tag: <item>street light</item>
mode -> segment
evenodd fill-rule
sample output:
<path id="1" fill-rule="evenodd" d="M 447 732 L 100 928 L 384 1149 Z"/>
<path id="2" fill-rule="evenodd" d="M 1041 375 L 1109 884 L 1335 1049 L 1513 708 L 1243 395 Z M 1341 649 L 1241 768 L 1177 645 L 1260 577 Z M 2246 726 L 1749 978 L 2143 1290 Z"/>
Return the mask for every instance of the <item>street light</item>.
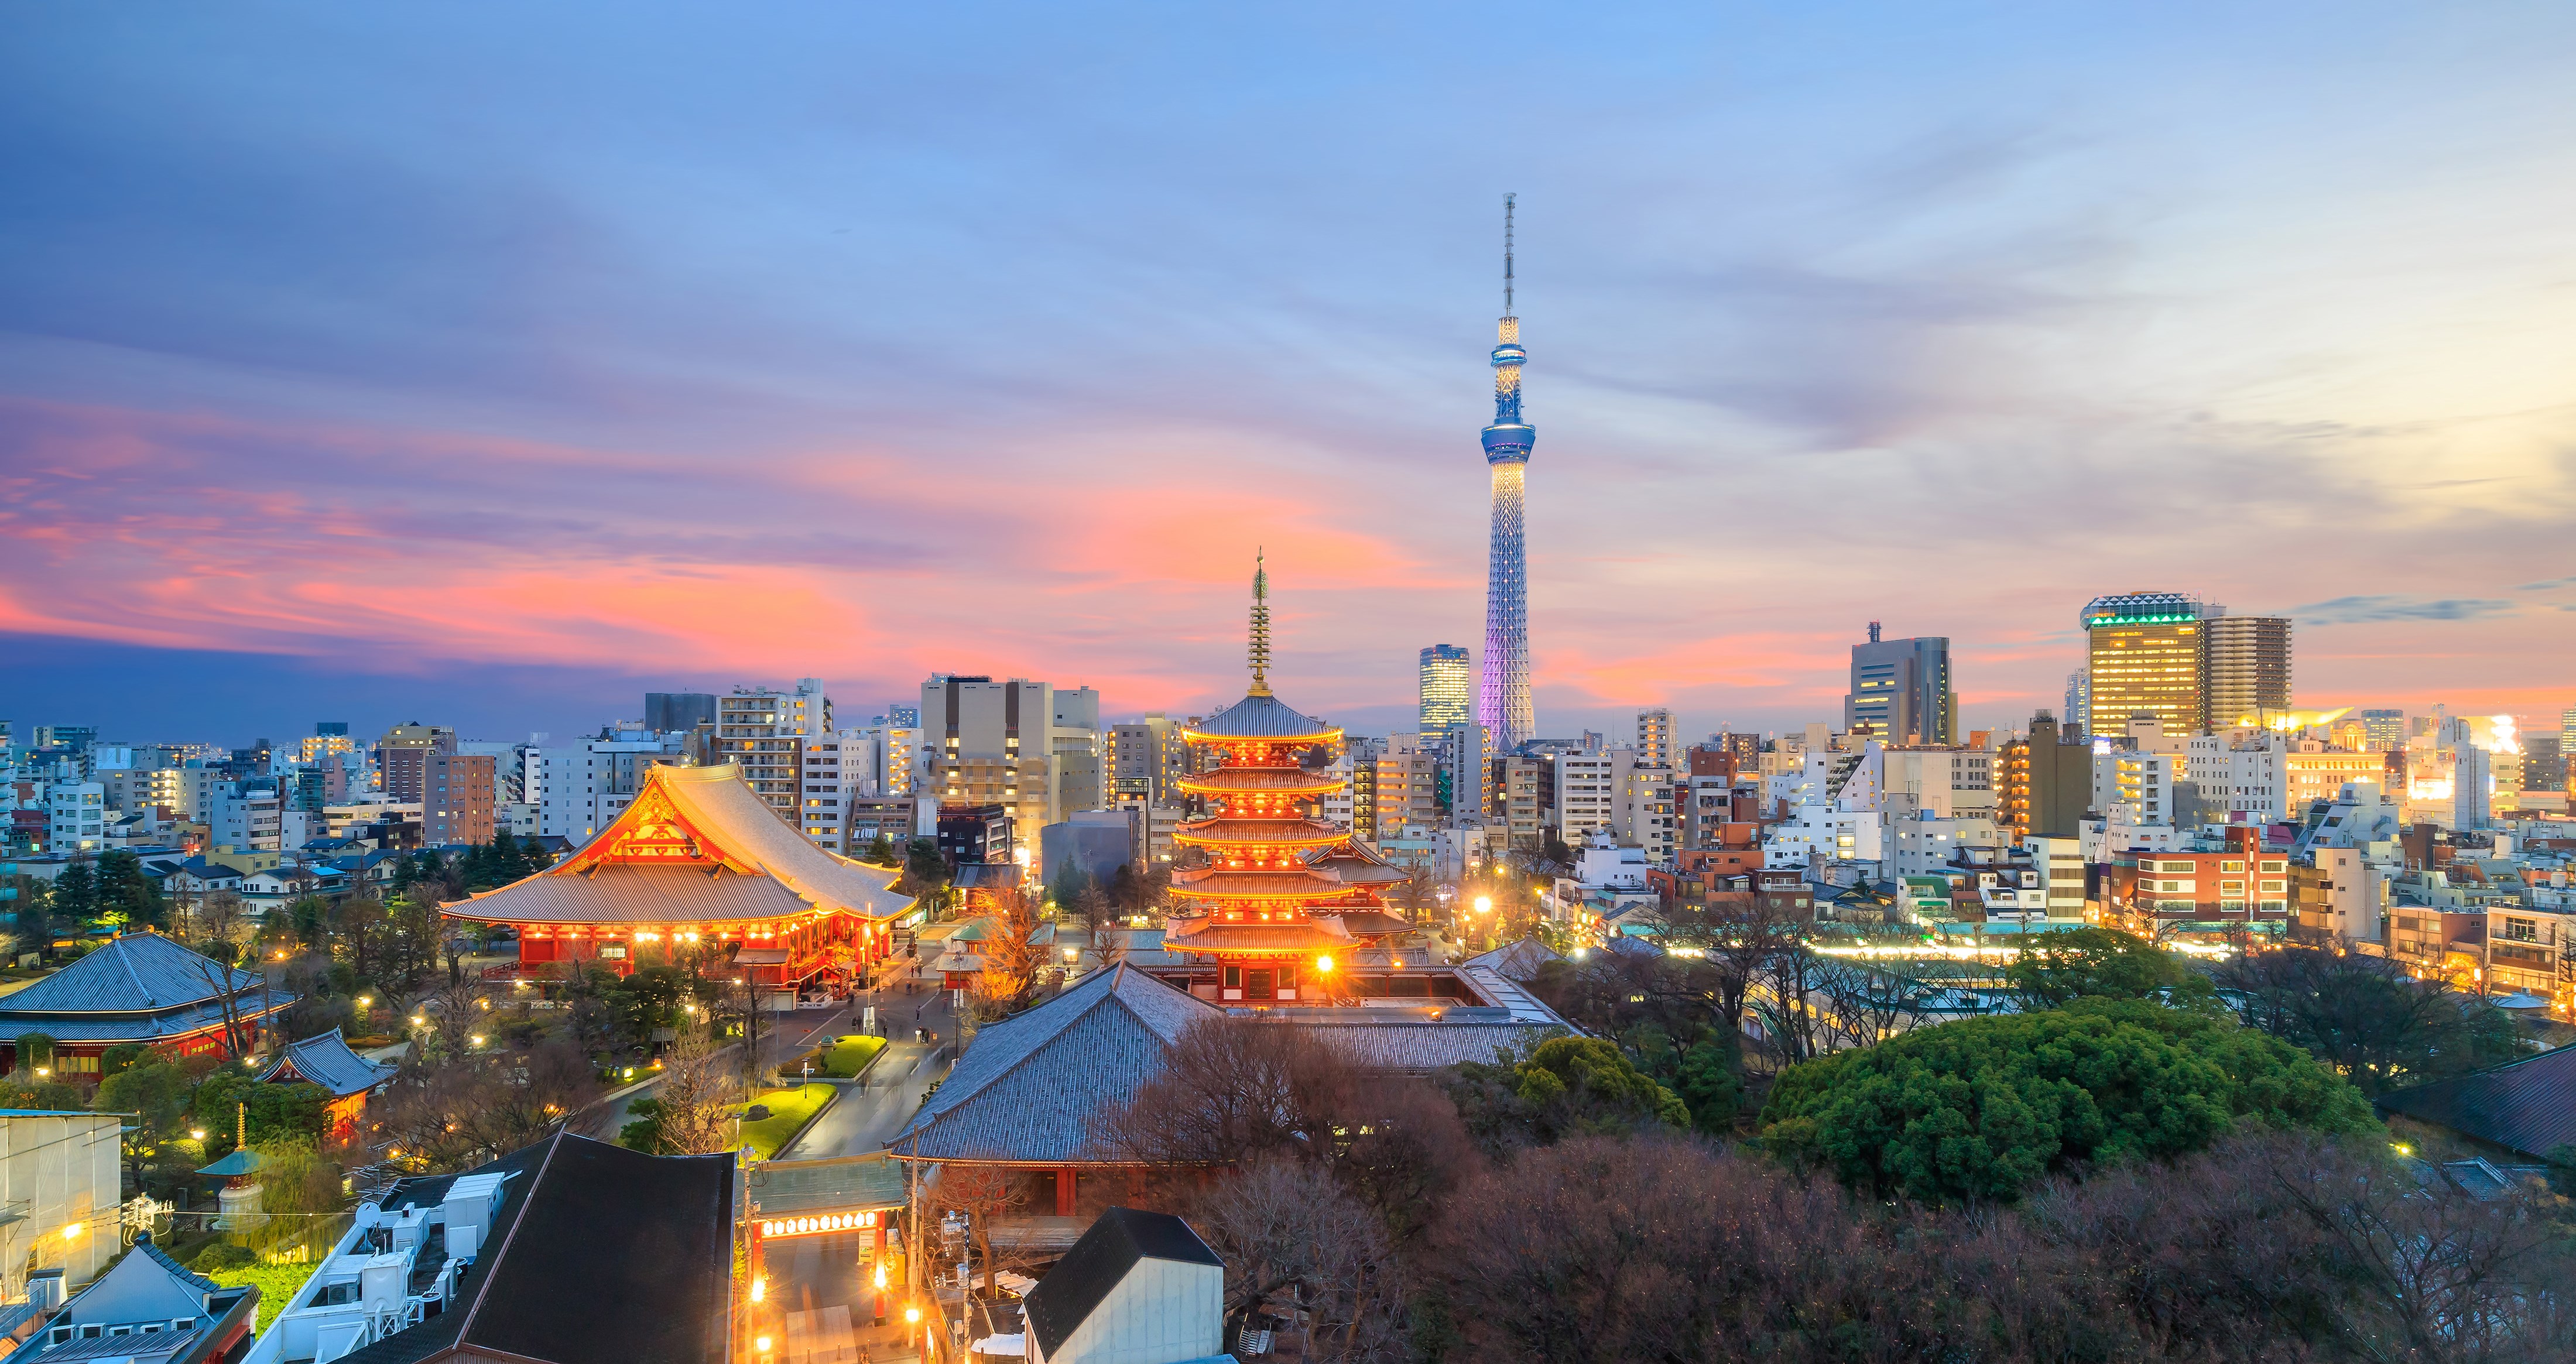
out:
<path id="1" fill-rule="evenodd" d="M 1492 902 L 1490 896 L 1477 896 L 1473 902 L 1474 911 L 1479 914 L 1489 913 L 1492 908 Z"/>

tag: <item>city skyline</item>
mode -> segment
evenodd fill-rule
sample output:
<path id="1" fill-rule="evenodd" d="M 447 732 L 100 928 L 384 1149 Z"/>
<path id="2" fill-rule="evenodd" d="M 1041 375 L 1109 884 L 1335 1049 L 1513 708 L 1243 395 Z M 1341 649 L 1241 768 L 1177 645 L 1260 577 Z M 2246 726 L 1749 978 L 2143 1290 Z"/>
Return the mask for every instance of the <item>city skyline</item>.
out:
<path id="1" fill-rule="evenodd" d="M 1832 717 L 1863 625 L 1952 640 L 1963 728 L 2014 724 L 2059 703 L 2092 596 L 2171 589 L 2297 620 L 2300 703 L 2555 715 L 2576 662 L 2566 379 L 2576 347 L 2554 284 L 2572 123 L 2545 56 L 2570 36 L 2565 16 L 2206 10 L 2031 18 L 1640 15 L 1613 32 L 1538 12 L 1495 26 L 1464 10 L 1378 17 L 1382 65 L 1352 63 L 1329 28 L 1214 18 L 1187 32 L 1038 15 L 992 44 L 933 14 L 821 33 L 740 16 L 720 44 L 668 26 L 623 35 L 629 61 L 582 68 L 573 118 L 553 59 L 597 38 L 595 14 L 532 20 L 518 62 L 492 67 L 469 25 L 421 15 L 190 18 L 109 43 L 104 15 L 34 14 L 0 63 L 24 169 L 0 208 L 20 250 L 0 266 L 0 638 L 14 659 L 9 718 L 170 737 L 292 737 L 311 716 L 576 732 L 631 713 L 638 692 L 826 679 L 848 708 L 876 708 L 938 671 L 1087 681 L 1115 714 L 1206 712 L 1230 695 L 1238 537 L 1290 545 L 1278 649 L 1308 708 L 1367 732 L 1403 729 L 1421 639 L 1477 639 L 1487 524 L 1459 433 L 1488 395 L 1459 358 L 1484 342 L 1493 195 L 1518 189 L 1546 276 L 1550 465 L 1530 504 L 1530 616 L 1540 733 L 1620 732 L 1637 706 L 1670 705 L 1687 735 Z M 1924 517 L 2016 524 L 2010 540 L 1955 535 L 1928 573 L 1905 523 Z M 1522 164 L 1496 165 L 1476 95 L 1514 82 Z M 885 65 L 881 89 L 844 94 L 849 52 Z M 1244 144 L 1290 147 L 1259 177 L 1231 172 Z M 236 84 L 251 49 L 272 55 L 256 93 Z M 1065 55 L 1118 64 L 1108 92 Z M 1198 510 L 1259 503 L 1221 533 Z"/>

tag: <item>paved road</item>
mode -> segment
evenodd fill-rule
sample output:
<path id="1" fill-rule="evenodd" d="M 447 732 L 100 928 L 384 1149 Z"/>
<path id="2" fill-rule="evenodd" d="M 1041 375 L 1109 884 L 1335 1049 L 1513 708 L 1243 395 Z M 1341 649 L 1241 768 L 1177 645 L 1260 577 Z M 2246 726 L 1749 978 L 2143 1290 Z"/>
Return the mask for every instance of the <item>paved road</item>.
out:
<path id="1" fill-rule="evenodd" d="M 816 1159 L 867 1154 L 881 1149 L 918 1108 L 929 1086 L 944 1076 L 953 1060 L 955 1029 L 946 994 L 906 997 L 899 994 L 882 997 L 880 1024 L 893 1040 L 860 1084 L 844 1084 L 838 1102 L 780 1155 L 784 1159 Z M 942 1040 L 935 1046 L 910 1040 L 916 1025 L 937 1031 Z M 915 1005 L 920 1009 L 918 1025 L 913 1022 Z"/>
<path id="2" fill-rule="evenodd" d="M 764 1065 L 782 1065 L 836 1035 L 858 1031 L 863 1008 L 872 1003 L 879 1005 L 878 1031 L 891 1036 L 888 1053 L 870 1071 L 866 1092 L 848 1086 L 840 1101 L 784 1154 L 796 1159 L 861 1154 L 878 1150 L 917 1108 L 927 1085 L 945 1072 L 945 1062 L 927 1061 L 934 1048 L 909 1041 L 916 1025 L 938 1032 L 944 1047 L 953 1047 L 955 1023 L 946 992 L 928 991 L 913 994 L 891 991 L 861 991 L 850 1006 L 769 1016 L 760 1041 Z M 632 1103 L 658 1091 L 657 1080 L 618 1097 L 597 1112 L 592 1130 L 612 1139 L 628 1120 Z"/>
<path id="3" fill-rule="evenodd" d="M 835 1035 L 854 1030 L 852 1008 L 840 1007 L 828 1010 L 810 1009 L 768 1016 L 762 1024 L 761 1057 L 764 1066 L 781 1065 Z M 639 1086 L 594 1111 L 591 1130 L 612 1139 L 630 1118 L 630 1106 L 637 1100 L 651 1097 L 659 1088 L 658 1079 Z"/>

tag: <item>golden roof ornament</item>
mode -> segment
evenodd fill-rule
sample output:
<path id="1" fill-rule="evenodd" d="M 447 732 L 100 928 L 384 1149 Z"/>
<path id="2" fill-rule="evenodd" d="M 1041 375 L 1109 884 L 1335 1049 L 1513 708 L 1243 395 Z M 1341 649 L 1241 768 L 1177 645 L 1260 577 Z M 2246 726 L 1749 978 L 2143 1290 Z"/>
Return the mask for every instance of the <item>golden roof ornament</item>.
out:
<path id="1" fill-rule="evenodd" d="M 1266 669 L 1270 660 L 1269 613 L 1266 598 L 1266 571 L 1263 552 L 1257 550 L 1250 623 L 1249 657 L 1252 679 L 1248 695 L 1267 696 L 1271 694 L 1266 682 Z"/>

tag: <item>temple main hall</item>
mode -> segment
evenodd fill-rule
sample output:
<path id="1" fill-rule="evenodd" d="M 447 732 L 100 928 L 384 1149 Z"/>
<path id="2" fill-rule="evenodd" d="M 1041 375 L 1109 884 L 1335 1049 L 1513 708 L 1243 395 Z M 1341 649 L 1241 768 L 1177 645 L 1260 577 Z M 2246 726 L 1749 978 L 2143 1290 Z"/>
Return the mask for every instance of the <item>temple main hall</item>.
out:
<path id="1" fill-rule="evenodd" d="M 653 960 L 713 959 L 772 996 L 823 986 L 839 987 L 890 952 L 893 922 L 911 911 L 915 901 L 892 890 L 893 872 L 825 852 L 776 815 L 748 786 L 733 763 L 699 767 L 655 766 L 620 817 L 565 862 L 509 885 L 441 906 L 450 919 L 510 927 L 518 932 L 517 976 L 556 979 L 595 965 L 626 974 Z"/>

